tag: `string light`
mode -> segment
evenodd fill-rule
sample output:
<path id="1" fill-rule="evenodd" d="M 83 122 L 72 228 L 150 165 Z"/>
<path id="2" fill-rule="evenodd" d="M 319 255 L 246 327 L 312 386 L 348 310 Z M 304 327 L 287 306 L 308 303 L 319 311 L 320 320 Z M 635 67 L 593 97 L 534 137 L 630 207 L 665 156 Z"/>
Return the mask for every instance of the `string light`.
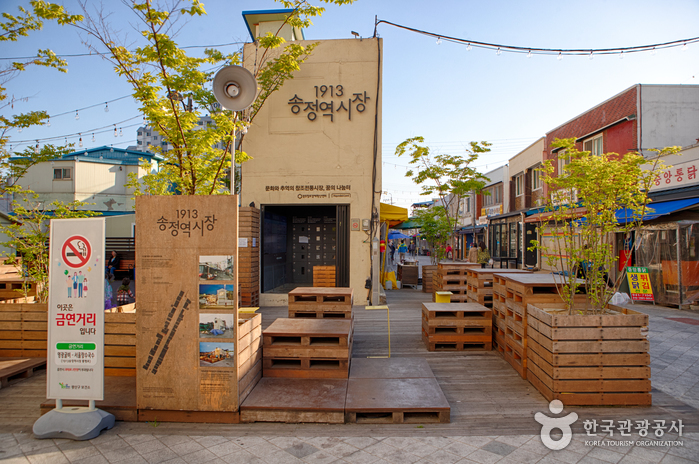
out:
<path id="1" fill-rule="evenodd" d="M 532 58 L 532 52 L 530 49 L 529 52 L 527 54 L 527 58 Z"/>
<path id="2" fill-rule="evenodd" d="M 51 124 L 50 115 L 47 120 L 47 127 L 51 127 Z"/>
<path id="3" fill-rule="evenodd" d="M 92 134 L 92 142 L 94 143 L 96 141 L 94 131 Z"/>
<path id="4" fill-rule="evenodd" d="M 78 135 L 80 135 L 79 142 L 79 147 L 83 147 L 83 142 L 81 134 Z"/>
<path id="5" fill-rule="evenodd" d="M 23 130 L 23 129 L 20 125 L 20 127 L 18 127 L 17 131 L 19 132 L 17 133 L 21 133 Z"/>
<path id="6" fill-rule="evenodd" d="M 687 43 L 685 42 L 682 47 L 681 50 L 683 51 L 687 51 L 688 49 Z"/>
<path id="7" fill-rule="evenodd" d="M 110 152 L 114 152 L 113 143 L 110 147 Z"/>
<path id="8" fill-rule="evenodd" d="M 76 110 L 75 116 L 75 120 L 79 120 L 80 118 L 78 110 Z"/>
<path id="9" fill-rule="evenodd" d="M 121 126 L 119 129 L 119 136 L 122 137 L 123 137 L 123 132 Z"/>
<path id="10" fill-rule="evenodd" d="M 594 52 L 590 51 L 589 58 L 591 61 L 593 58 L 593 53 Z"/>
<path id="11" fill-rule="evenodd" d="M 624 57 L 624 52 L 622 51 L 619 56 L 620 59 L 623 59 Z"/>
<path id="12" fill-rule="evenodd" d="M 441 45 L 442 41 L 441 37 L 438 37 L 438 38 L 436 42 L 437 45 Z"/>
<path id="13" fill-rule="evenodd" d="M 104 110 L 105 112 L 109 112 L 108 102 L 105 102 L 105 106 Z"/>
<path id="14" fill-rule="evenodd" d="M 36 144 L 34 148 L 34 153 L 37 154 L 39 153 L 39 142 L 37 139 Z"/>
<path id="15" fill-rule="evenodd" d="M 386 24 L 420 34 L 430 36 L 438 39 L 438 42 L 443 39 L 455 43 L 459 43 L 467 45 L 467 51 L 473 46 L 481 48 L 496 49 L 513 53 L 525 53 L 530 50 L 539 54 L 548 54 L 553 55 L 557 54 L 574 55 L 588 55 L 592 52 L 598 55 L 617 54 L 623 53 L 649 52 L 653 53 L 658 49 L 663 49 L 677 47 L 684 47 L 689 44 L 699 42 L 699 37 L 686 38 L 668 42 L 618 48 L 582 49 L 568 49 L 548 48 L 526 47 L 511 45 L 507 45 L 476 41 L 470 39 L 468 40 L 409 27 L 383 20 L 376 20 L 375 27 L 382 23 Z"/>
<path id="16" fill-rule="evenodd" d="M 118 137 L 118 134 L 116 125 L 114 125 L 114 137 Z"/>
<path id="17" fill-rule="evenodd" d="M 651 55 L 653 55 L 653 57 L 656 53 L 656 49 L 654 46 L 651 51 Z"/>
<path id="18" fill-rule="evenodd" d="M 559 52 L 558 57 L 557 55 L 557 60 L 560 61 L 562 60 L 562 52 Z"/>
<path id="19" fill-rule="evenodd" d="M 468 43 L 467 47 L 467 51 L 471 51 L 472 49 L 472 47 L 470 43 Z"/>
<path id="20" fill-rule="evenodd" d="M 496 55 L 500 56 L 502 52 L 501 51 L 500 47 L 498 47 L 496 53 Z"/>

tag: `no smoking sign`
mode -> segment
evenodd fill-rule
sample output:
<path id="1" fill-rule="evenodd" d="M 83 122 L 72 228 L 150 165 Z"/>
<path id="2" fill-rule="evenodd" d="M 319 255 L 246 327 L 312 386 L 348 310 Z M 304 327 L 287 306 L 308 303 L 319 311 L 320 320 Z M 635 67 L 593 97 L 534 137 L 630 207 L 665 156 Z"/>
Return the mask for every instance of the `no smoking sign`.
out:
<path id="1" fill-rule="evenodd" d="M 67 239 L 63 244 L 61 253 L 62 261 L 68 266 L 75 269 L 83 267 L 89 262 L 91 255 L 91 248 L 90 243 L 86 238 L 76 235 Z"/>

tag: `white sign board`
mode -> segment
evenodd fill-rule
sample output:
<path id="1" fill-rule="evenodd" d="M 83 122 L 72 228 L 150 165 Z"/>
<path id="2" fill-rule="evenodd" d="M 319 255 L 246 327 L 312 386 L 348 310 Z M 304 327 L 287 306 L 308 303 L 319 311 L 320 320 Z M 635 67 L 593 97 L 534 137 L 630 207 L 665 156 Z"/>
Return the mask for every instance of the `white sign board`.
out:
<path id="1" fill-rule="evenodd" d="M 104 328 L 105 222 L 103 218 L 84 219 L 63 219 L 51 220 L 48 313 L 47 392 L 47 398 L 55 399 L 103 400 L 104 344 Z"/>

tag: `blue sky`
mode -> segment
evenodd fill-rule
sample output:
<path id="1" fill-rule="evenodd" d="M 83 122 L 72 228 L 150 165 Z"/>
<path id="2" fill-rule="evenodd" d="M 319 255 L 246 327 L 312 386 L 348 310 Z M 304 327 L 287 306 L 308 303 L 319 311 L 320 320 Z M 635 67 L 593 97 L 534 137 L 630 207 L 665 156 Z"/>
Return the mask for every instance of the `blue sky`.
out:
<path id="1" fill-rule="evenodd" d="M 478 160 L 479 170 L 485 172 L 501 165 L 546 132 L 634 84 L 699 84 L 699 44 L 690 44 L 685 52 L 678 48 L 626 56 L 566 57 L 559 61 L 553 56 L 532 56 L 473 49 L 444 41 L 438 45 L 435 39 L 381 23 L 377 34 L 384 39 L 383 60 L 383 190 L 390 193 L 382 200 L 405 206 L 422 199 L 417 186 L 404 176 L 408 159 L 394 157 L 395 146 L 406 138 L 421 135 L 435 152 L 461 154 L 471 139 L 493 142 L 493 152 Z M 305 32 L 308 40 L 351 38 L 351 30 L 366 38 L 374 33 L 374 18 L 440 34 L 479 41 L 540 48 L 612 48 L 658 43 L 699 36 L 699 4 L 696 0 L 664 1 L 491 1 L 357 0 L 352 6 L 332 7 Z M 110 64 L 95 56 L 69 58 L 68 75 L 49 70 L 33 69 L 7 84 L 9 94 L 31 97 L 5 113 L 44 109 L 51 114 L 70 113 L 51 120 L 52 125 L 12 134 L 13 148 L 35 143 L 36 138 L 59 137 L 77 143 L 81 132 L 85 148 L 111 144 L 124 148 L 135 143 L 135 130 L 142 123 L 135 103 L 128 97 L 109 105 L 110 112 L 104 112 L 104 102 L 130 95 L 132 89 L 112 71 Z M 180 45 L 212 45 L 250 40 L 241 11 L 280 8 L 279 4 L 269 0 L 204 1 L 209 16 L 190 20 L 177 39 Z M 76 30 L 51 25 L 16 44 L 1 44 L 0 57 L 26 56 L 48 46 L 59 54 L 78 54 L 87 52 Z M 112 19 L 129 37 L 138 38 L 127 22 L 133 19 L 121 2 L 110 1 L 105 8 L 114 10 Z M 3 0 L 0 11 L 11 12 L 28 1 Z M 75 109 L 98 104 L 96 108 L 80 111 L 80 120 L 74 120 Z M 66 7 L 77 12 L 77 1 L 65 0 Z M 114 123 L 124 136 L 113 138 Z M 220 48 L 225 51 L 238 50 L 239 44 Z"/>

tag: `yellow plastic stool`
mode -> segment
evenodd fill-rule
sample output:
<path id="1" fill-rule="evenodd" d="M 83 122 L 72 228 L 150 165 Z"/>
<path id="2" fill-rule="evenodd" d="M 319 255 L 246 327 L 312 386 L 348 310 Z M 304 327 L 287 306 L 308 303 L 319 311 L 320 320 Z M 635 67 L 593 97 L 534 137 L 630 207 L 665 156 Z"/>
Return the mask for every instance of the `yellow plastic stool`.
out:
<path id="1" fill-rule="evenodd" d="M 446 291 L 443 291 L 439 292 L 435 292 L 435 302 L 438 303 L 450 303 L 451 301 L 452 292 Z"/>

